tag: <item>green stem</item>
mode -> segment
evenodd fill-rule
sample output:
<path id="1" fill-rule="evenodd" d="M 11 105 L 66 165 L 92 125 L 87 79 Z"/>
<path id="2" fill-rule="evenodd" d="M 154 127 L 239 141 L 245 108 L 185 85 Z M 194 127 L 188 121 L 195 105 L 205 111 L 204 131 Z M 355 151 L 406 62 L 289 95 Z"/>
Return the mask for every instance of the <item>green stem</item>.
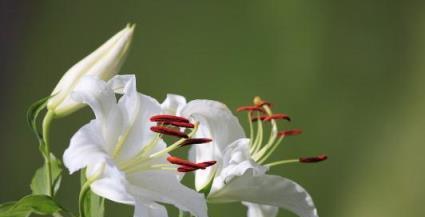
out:
<path id="1" fill-rule="evenodd" d="M 48 190 L 49 188 L 48 195 L 52 197 L 53 197 L 53 191 L 52 172 L 51 163 L 50 150 L 50 146 L 49 133 L 52 121 L 53 121 L 54 117 L 54 113 L 50 111 L 48 111 L 44 117 L 42 126 L 43 128 L 43 138 L 45 145 L 45 161 L 47 166 L 47 170 Z"/>
<path id="2" fill-rule="evenodd" d="M 85 217 L 84 205 L 85 199 L 86 196 L 90 189 L 90 184 L 93 182 L 87 181 L 82 187 L 80 192 L 79 199 L 79 211 L 80 217 Z"/>

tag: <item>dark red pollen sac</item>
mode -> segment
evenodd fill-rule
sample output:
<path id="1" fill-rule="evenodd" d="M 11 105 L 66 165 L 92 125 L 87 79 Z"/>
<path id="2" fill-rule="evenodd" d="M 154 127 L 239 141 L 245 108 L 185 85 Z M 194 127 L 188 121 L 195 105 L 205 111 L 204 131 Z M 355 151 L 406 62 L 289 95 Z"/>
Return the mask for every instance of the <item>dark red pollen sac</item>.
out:
<path id="1" fill-rule="evenodd" d="M 198 144 L 208 143 L 212 141 L 212 139 L 206 138 L 188 138 L 190 139 L 186 139 L 181 145 L 181 146 L 185 146 L 189 145 Z"/>
<path id="2" fill-rule="evenodd" d="M 173 156 L 169 156 L 168 158 L 167 156 L 167 161 L 171 162 L 170 163 L 182 166 L 187 167 L 198 169 L 205 169 L 206 167 L 202 165 L 200 165 L 196 163 L 186 160 Z"/>
<path id="3" fill-rule="evenodd" d="M 320 156 L 310 157 L 300 157 L 299 160 L 300 163 L 315 163 L 323 161 L 329 158 L 325 155 L 318 155 Z"/>
<path id="4" fill-rule="evenodd" d="M 191 122 L 187 119 L 183 117 L 171 115 L 157 115 L 153 116 L 149 119 L 153 122 L 181 122 L 187 123 Z"/>
<path id="5" fill-rule="evenodd" d="M 264 100 L 260 100 L 260 101 L 256 103 L 256 106 L 261 107 L 266 106 L 270 107 L 273 105 L 269 102 Z"/>
<path id="6" fill-rule="evenodd" d="M 252 121 L 254 122 L 259 120 L 264 121 L 279 120 L 284 119 L 290 121 L 291 121 L 290 117 L 288 115 L 284 114 L 273 114 L 269 116 L 265 115 L 260 116 L 252 118 L 251 122 Z"/>
<path id="7" fill-rule="evenodd" d="M 177 170 L 179 172 L 191 172 L 197 170 L 197 168 L 194 168 L 182 166 L 183 167 L 178 167 Z"/>
<path id="8" fill-rule="evenodd" d="M 178 130 L 173 129 L 162 126 L 154 126 L 150 128 L 150 129 L 154 132 L 166 135 L 173 136 L 181 138 L 188 138 L 188 135 L 183 132 L 182 132 Z"/>
<path id="9" fill-rule="evenodd" d="M 207 161 L 199 163 L 196 163 L 186 160 L 173 156 L 170 156 L 166 158 L 170 163 L 181 166 L 176 169 L 180 172 L 191 172 L 200 169 L 206 169 L 206 168 L 215 164 L 216 164 L 216 161 Z"/>
<path id="10" fill-rule="evenodd" d="M 239 112 L 246 111 L 258 111 L 264 113 L 265 113 L 265 110 L 261 107 L 253 105 L 254 106 L 242 106 L 236 109 L 238 110 L 235 111 Z"/>
<path id="11" fill-rule="evenodd" d="M 207 161 L 203 162 L 197 164 L 200 165 L 207 167 L 212 166 L 216 164 L 216 161 Z"/>
<path id="12" fill-rule="evenodd" d="M 264 120 L 267 121 L 275 120 L 284 119 L 289 121 L 291 120 L 288 115 L 279 113 L 280 114 L 273 114 L 270 116 L 265 117 Z"/>
<path id="13" fill-rule="evenodd" d="M 194 128 L 195 127 L 194 124 L 190 123 L 182 122 L 166 121 L 162 122 L 158 122 L 163 124 L 166 125 L 170 125 L 178 127 L 190 128 Z"/>
<path id="14" fill-rule="evenodd" d="M 293 130 L 282 131 L 278 133 L 279 138 L 280 137 L 289 136 L 293 136 L 301 134 L 303 131 L 300 129 L 291 129 Z"/>
<path id="15" fill-rule="evenodd" d="M 250 120 L 254 122 L 261 120 L 259 121 L 263 121 L 269 116 L 256 116 L 258 117 L 254 117 Z"/>

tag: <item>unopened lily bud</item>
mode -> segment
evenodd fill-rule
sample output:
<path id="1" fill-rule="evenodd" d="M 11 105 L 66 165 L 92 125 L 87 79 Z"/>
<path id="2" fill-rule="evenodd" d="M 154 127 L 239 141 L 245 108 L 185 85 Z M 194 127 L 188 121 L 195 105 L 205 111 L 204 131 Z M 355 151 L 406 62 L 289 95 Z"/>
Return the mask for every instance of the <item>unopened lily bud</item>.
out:
<path id="1" fill-rule="evenodd" d="M 47 105 L 49 111 L 54 113 L 57 116 L 65 116 L 83 107 L 83 104 L 75 101 L 71 98 L 71 94 L 82 78 L 87 75 L 91 75 L 99 78 L 103 80 L 108 80 L 118 73 L 127 55 L 131 41 L 135 25 L 127 25 L 125 28 L 116 34 L 92 53 L 70 68 L 61 79 L 53 91 Z"/>

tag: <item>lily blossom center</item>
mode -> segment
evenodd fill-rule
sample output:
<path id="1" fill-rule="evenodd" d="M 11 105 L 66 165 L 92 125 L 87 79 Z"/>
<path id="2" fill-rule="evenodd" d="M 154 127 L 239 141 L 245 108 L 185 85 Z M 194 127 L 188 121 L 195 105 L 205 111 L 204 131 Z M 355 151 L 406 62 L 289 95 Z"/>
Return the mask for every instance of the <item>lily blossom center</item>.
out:
<path id="1" fill-rule="evenodd" d="M 250 153 L 253 159 L 258 163 L 268 167 L 290 163 L 316 163 L 327 159 L 327 156 L 323 154 L 315 157 L 301 157 L 294 159 L 285 160 L 264 164 L 264 163 L 278 147 L 285 137 L 298 135 L 302 133 L 302 130 L 296 129 L 280 130 L 278 126 L 278 121 L 286 120 L 290 123 L 291 119 L 287 114 L 279 113 L 273 113 L 271 103 L 262 99 L 259 97 L 255 97 L 253 101 L 253 105 L 243 106 L 240 107 L 235 111 L 240 112 L 244 111 L 248 113 L 248 119 L 250 131 Z M 271 131 L 268 140 L 265 140 L 264 124 L 267 123 L 271 124 Z M 254 122 L 256 122 L 256 127 L 254 126 Z"/>
<path id="2" fill-rule="evenodd" d="M 171 164 L 157 164 L 153 163 L 156 159 L 161 158 L 165 155 L 187 145 L 207 143 L 211 142 L 213 140 L 206 138 L 193 138 L 198 129 L 199 123 L 192 123 L 187 119 L 182 117 L 169 115 L 155 115 L 150 118 L 150 122 L 156 122 L 157 126 L 153 126 L 149 129 L 157 134 L 148 144 L 144 145 L 142 150 L 141 150 L 131 158 L 118 163 L 120 169 L 127 173 L 138 172 L 141 170 L 175 170 L 179 172 L 191 172 L 200 169 L 204 169 L 215 164 L 215 161 L 211 161 L 196 163 L 173 156 L 168 156 L 167 161 Z M 169 136 L 177 138 L 179 139 L 165 148 L 152 153 L 153 148 L 157 147 L 157 143 L 161 140 L 163 136 Z M 190 131 L 187 134 L 186 131 Z M 118 153 L 120 150 L 116 150 Z M 177 165 L 177 167 L 172 165 Z"/>

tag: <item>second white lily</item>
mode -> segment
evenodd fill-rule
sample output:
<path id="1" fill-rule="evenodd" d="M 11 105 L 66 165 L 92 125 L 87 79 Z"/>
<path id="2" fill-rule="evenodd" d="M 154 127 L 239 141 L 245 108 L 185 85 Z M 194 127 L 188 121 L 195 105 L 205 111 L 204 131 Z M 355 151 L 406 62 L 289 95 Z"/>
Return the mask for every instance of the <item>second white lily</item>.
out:
<path id="1" fill-rule="evenodd" d="M 192 160 L 201 161 L 208 159 L 213 159 L 217 161 L 216 165 L 206 170 L 196 170 L 195 182 L 197 190 L 208 193 L 208 202 L 215 203 L 222 203 L 240 201 L 248 208 L 248 217 L 276 217 L 279 208 L 284 208 L 302 217 L 319 217 L 311 196 L 298 184 L 288 179 L 278 176 L 265 174 L 271 166 L 303 160 L 306 162 L 319 161 L 323 158 L 306 158 L 282 161 L 262 165 L 285 136 L 298 133 L 299 131 L 290 131 L 278 132 L 275 120 L 288 117 L 282 114 L 272 114 L 269 104 L 257 98 L 255 105 L 244 107 L 240 109 L 249 111 L 250 130 L 251 134 L 250 138 L 246 138 L 245 134 L 238 120 L 226 106 L 220 102 L 208 100 L 195 100 L 188 103 L 182 96 L 174 95 L 169 95 L 162 105 L 163 109 L 195 120 L 200 122 L 200 129 L 196 136 L 212 138 L 212 145 L 197 145 L 192 148 L 190 155 Z M 262 122 L 266 119 L 272 123 L 272 130 L 269 141 L 264 144 Z M 251 116 L 254 112 L 258 113 L 258 126 L 256 134 L 251 122 L 255 118 Z"/>

